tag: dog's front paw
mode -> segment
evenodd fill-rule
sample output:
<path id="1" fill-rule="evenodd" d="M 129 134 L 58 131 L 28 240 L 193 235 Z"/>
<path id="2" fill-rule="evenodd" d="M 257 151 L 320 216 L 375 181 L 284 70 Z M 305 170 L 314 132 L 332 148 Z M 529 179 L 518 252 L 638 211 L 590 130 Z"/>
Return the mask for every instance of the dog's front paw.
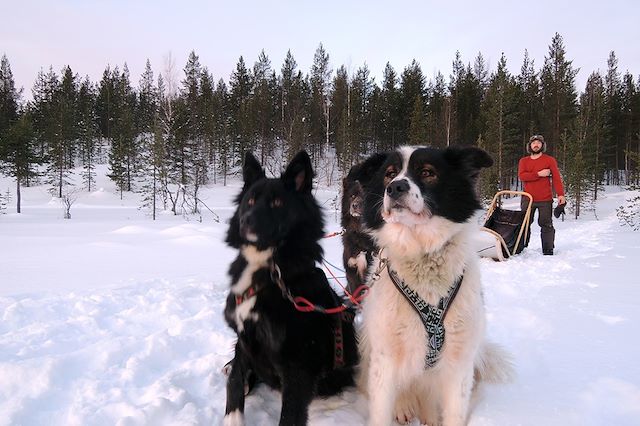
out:
<path id="1" fill-rule="evenodd" d="M 412 422 L 416 416 L 416 413 L 414 405 L 415 401 L 411 398 L 406 395 L 403 395 L 396 400 L 394 411 L 395 411 L 395 418 L 398 424 L 408 424 Z"/>
<path id="2" fill-rule="evenodd" d="M 223 420 L 223 426 L 244 426 L 244 418 L 243 414 L 240 410 L 236 410 L 227 414 L 226 414 Z"/>
<path id="3" fill-rule="evenodd" d="M 414 416 L 412 413 L 403 411 L 396 411 L 396 415 L 395 418 L 397 423 L 404 425 L 408 424 L 412 422 L 414 418 Z"/>

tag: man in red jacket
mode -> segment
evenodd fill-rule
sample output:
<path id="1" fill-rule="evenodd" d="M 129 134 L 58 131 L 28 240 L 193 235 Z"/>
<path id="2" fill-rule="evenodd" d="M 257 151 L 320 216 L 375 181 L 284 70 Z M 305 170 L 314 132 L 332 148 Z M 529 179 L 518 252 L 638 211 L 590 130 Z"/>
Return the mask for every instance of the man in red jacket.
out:
<path id="1" fill-rule="evenodd" d="M 552 221 L 553 198 L 552 185 L 557 195 L 559 204 L 566 204 L 562 179 L 556 161 L 552 156 L 545 154 L 546 144 L 542 135 L 533 135 L 527 145 L 528 156 L 521 158 L 519 162 L 518 173 L 519 179 L 524 183 L 524 191 L 530 194 L 533 199 L 530 224 L 533 220 L 535 211 L 538 210 L 538 223 L 541 228 L 542 251 L 544 255 L 553 255 L 555 232 Z M 523 209 L 527 208 L 528 199 L 523 197 L 522 204 Z M 525 242 L 529 242 L 530 235 L 530 228 Z"/>

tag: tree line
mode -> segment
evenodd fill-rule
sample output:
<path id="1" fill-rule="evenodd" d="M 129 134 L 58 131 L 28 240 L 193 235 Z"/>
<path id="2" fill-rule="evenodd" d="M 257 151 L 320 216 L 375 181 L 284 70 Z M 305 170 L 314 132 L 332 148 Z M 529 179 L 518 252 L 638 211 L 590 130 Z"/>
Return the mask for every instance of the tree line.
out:
<path id="1" fill-rule="evenodd" d="M 278 172 L 287 159 L 304 147 L 309 152 L 322 179 L 331 184 L 368 153 L 392 149 L 400 145 L 476 145 L 490 152 L 496 164 L 480 177 L 479 192 L 488 199 L 499 189 L 518 188 L 517 164 L 532 133 L 544 134 L 550 153 L 557 158 L 577 217 L 582 209 L 593 207 L 603 184 L 636 185 L 640 182 L 640 83 L 628 71 L 621 74 L 615 52 L 610 52 L 606 74 L 594 70 L 580 94 L 574 81 L 578 70 L 568 58 L 561 35 L 555 34 L 539 70 L 525 51 L 519 75 L 510 74 L 504 54 L 493 71 L 489 69 L 481 53 L 466 65 L 457 51 L 448 78 L 440 72 L 428 79 L 415 59 L 399 73 L 388 62 L 378 85 L 366 64 L 352 71 L 343 65 L 334 70 L 322 44 L 316 49 L 310 71 L 304 75 L 289 50 L 278 73 L 263 50 L 251 68 L 241 56 L 228 80 L 216 80 L 193 51 L 180 74 L 169 55 L 156 78 L 149 61 L 135 88 L 126 64 L 122 68 L 107 66 L 99 83 L 79 76 L 66 65 L 59 74 L 52 69 L 39 72 L 32 88 L 32 101 L 25 102 L 15 85 L 7 56 L 3 56 L 0 65 L 0 171 L 16 179 L 17 207 L 20 211 L 20 187 L 47 181 L 58 198 L 71 190 L 68 179 L 71 169 L 82 166 L 82 189 L 94 190 L 96 164 L 108 162 L 111 177 L 120 192 L 139 191 L 154 219 L 157 209 L 169 209 L 175 213 L 196 212 L 203 207 L 197 192 L 209 182 L 226 184 L 227 176 L 236 172 L 246 150 L 252 150 L 272 172 Z"/>

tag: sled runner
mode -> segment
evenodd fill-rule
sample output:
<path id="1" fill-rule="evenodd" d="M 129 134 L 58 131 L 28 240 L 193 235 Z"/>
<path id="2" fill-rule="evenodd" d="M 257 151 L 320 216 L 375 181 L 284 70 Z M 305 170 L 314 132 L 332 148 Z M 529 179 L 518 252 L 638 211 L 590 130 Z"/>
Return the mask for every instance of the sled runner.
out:
<path id="1" fill-rule="evenodd" d="M 525 192 L 519 191 L 502 190 L 496 193 L 487 212 L 485 222 L 481 230 L 484 235 L 479 237 L 478 242 L 479 246 L 478 253 L 481 257 L 489 257 L 495 260 L 502 261 L 507 259 L 513 255 L 518 254 L 526 247 L 531 212 L 532 200 L 531 195 Z M 519 210 L 509 209 L 504 207 L 503 196 L 516 196 L 525 197 L 528 201 L 526 210 Z"/>

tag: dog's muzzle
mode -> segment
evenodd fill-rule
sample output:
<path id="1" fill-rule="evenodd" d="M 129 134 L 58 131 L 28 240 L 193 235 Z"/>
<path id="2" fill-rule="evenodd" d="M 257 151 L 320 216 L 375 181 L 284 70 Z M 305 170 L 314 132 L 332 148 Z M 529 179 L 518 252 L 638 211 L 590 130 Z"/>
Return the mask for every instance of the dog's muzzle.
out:
<path id="1" fill-rule="evenodd" d="M 401 179 L 396 181 L 392 181 L 386 188 L 386 192 L 389 197 L 394 200 L 398 200 L 409 192 L 410 188 L 408 181 L 405 179 Z"/>

